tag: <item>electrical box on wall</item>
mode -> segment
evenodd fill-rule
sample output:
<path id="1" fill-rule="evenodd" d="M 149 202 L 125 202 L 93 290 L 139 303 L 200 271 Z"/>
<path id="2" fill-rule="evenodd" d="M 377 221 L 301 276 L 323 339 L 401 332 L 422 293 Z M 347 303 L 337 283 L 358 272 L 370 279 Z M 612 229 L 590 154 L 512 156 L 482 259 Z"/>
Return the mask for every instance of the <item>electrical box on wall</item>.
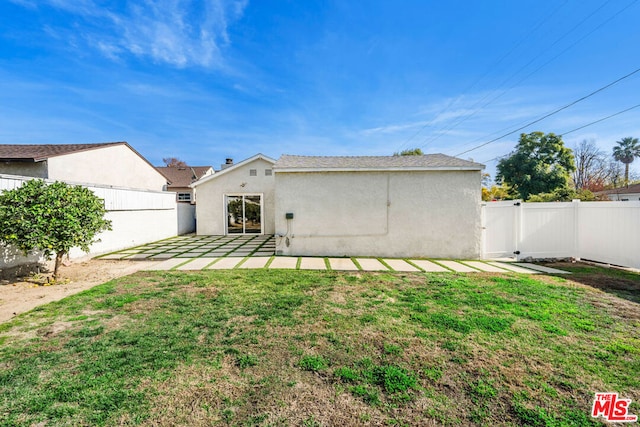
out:
<path id="1" fill-rule="evenodd" d="M 294 214 L 292 213 L 286 213 L 285 216 L 286 219 L 292 219 L 294 218 Z"/>

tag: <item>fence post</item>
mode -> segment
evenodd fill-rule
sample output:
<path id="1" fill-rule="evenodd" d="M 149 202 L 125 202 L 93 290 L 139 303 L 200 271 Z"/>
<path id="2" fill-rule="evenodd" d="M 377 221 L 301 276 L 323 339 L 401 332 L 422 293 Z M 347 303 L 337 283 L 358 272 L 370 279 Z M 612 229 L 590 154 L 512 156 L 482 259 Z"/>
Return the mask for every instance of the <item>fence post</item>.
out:
<path id="1" fill-rule="evenodd" d="M 514 255 L 516 260 L 519 261 L 520 259 L 520 249 L 522 240 L 523 228 L 523 221 L 522 217 L 523 211 L 523 201 L 518 199 L 519 200 L 514 200 L 515 213 L 514 224 Z"/>
<path id="2" fill-rule="evenodd" d="M 580 260 L 579 232 L 580 228 L 579 225 L 579 221 L 580 199 L 572 199 L 573 207 L 573 221 L 574 225 L 573 230 L 573 250 L 572 257 L 576 260 Z"/>
<path id="3" fill-rule="evenodd" d="M 486 259 L 486 237 L 487 239 L 486 232 L 486 203 L 481 203 L 481 255 L 481 259 Z"/>

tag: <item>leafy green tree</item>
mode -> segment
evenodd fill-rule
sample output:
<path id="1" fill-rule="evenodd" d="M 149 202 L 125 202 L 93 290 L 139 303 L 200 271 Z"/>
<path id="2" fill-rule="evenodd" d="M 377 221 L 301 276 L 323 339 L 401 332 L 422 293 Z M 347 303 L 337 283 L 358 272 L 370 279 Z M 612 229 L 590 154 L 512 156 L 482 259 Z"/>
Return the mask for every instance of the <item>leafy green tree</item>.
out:
<path id="1" fill-rule="evenodd" d="M 521 134 L 519 142 L 514 152 L 508 157 L 501 160 L 497 166 L 497 181 L 505 184 L 512 189 L 514 195 L 524 200 L 528 199 L 531 194 L 548 193 L 560 188 L 564 188 L 569 186 L 571 172 L 575 169 L 572 151 L 565 147 L 561 137 L 551 133 L 533 132 L 529 134 Z"/>
<path id="2" fill-rule="evenodd" d="M 489 188 L 487 187 L 482 187 L 481 192 L 482 190 L 482 201 L 494 201 L 507 200 L 511 198 L 509 193 L 509 189 L 503 185 L 498 186 L 494 185 Z"/>
<path id="3" fill-rule="evenodd" d="M 562 188 L 559 188 L 549 193 L 540 193 L 532 196 L 526 201 L 531 202 L 569 202 L 575 199 L 578 199 L 582 201 L 595 201 L 599 199 L 590 190 L 586 189 L 575 190 L 567 187 Z"/>
<path id="4" fill-rule="evenodd" d="M 636 157 L 640 157 L 640 143 L 638 138 L 626 137 L 621 140 L 616 142 L 617 146 L 613 147 L 613 157 L 618 161 L 622 162 L 625 166 L 625 186 L 629 186 L 629 165 L 633 162 Z"/>
<path id="5" fill-rule="evenodd" d="M 64 255 L 73 247 L 79 247 L 87 253 L 91 244 L 98 241 L 95 237 L 101 231 L 111 229 L 111 222 L 104 218 L 106 211 L 103 200 L 88 189 L 80 186 L 72 186 L 58 181 L 48 185 L 42 180 L 33 180 L 25 182 L 21 187 L 0 193 L 0 241 L 18 248 L 26 255 L 32 251 L 40 250 L 48 260 L 55 254 L 54 281 L 58 276 L 58 270 Z"/>
<path id="6" fill-rule="evenodd" d="M 407 149 L 399 152 L 395 152 L 392 156 L 414 156 L 412 155 L 419 156 L 424 155 L 423 151 L 419 148 L 413 148 L 411 149 Z"/>

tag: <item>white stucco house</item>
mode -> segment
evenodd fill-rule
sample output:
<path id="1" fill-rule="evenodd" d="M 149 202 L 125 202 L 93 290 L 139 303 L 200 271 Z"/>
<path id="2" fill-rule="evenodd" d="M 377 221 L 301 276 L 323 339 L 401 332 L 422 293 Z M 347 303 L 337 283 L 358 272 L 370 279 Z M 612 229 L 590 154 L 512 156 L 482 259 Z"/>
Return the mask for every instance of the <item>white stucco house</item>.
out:
<path id="1" fill-rule="evenodd" d="M 198 235 L 257 234 L 275 234 L 275 205 L 274 193 L 275 185 L 273 173 L 273 166 L 276 160 L 262 154 L 257 154 L 252 157 L 235 164 L 229 159 L 222 170 L 201 179 L 190 185 L 194 189 L 197 200 L 196 209 L 196 229 Z"/>
<path id="2" fill-rule="evenodd" d="M 276 234 L 276 255 L 339 256 L 440 257 L 479 258 L 481 249 L 481 173 L 483 165 L 440 154 L 408 156 L 329 157 L 284 155 L 277 160 L 258 154 L 191 185 L 197 190 L 197 233 L 205 235 L 228 234 Z"/>
<path id="3" fill-rule="evenodd" d="M 612 201 L 640 201 L 640 184 L 632 184 L 627 187 L 623 187 L 602 191 L 595 194 L 600 195 L 604 195 L 608 197 Z"/>
<path id="4" fill-rule="evenodd" d="M 0 174 L 23 176 L 77 183 L 92 184 L 157 191 L 162 191 L 168 183 L 168 179 L 126 142 L 109 142 L 105 143 L 79 144 L 0 144 Z"/>
<path id="5" fill-rule="evenodd" d="M 483 165 L 440 154 L 419 156 L 339 157 L 323 157 L 283 155 L 274 165 L 276 193 L 276 236 L 276 253 L 281 255 L 427 257 L 478 258 L 481 250 L 481 173 Z"/>

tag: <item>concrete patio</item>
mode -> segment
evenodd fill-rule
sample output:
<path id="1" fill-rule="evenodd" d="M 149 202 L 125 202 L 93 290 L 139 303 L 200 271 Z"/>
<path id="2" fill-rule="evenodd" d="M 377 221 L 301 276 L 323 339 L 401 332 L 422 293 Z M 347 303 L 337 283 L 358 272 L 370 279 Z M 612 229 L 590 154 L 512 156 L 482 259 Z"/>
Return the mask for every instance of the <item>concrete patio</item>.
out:
<path id="1" fill-rule="evenodd" d="M 273 235 L 243 235 L 207 236 L 185 235 L 111 253 L 98 258 L 105 259 L 134 260 L 165 260 L 179 258 L 200 258 L 239 257 L 252 256 L 273 256 L 275 249 L 275 240 Z"/>
<path id="2" fill-rule="evenodd" d="M 274 236 L 268 235 L 203 236 L 188 235 L 176 237 L 104 255 L 99 259 L 136 260 L 154 260 L 158 262 L 150 266 L 147 270 L 207 270 L 230 269 L 282 269 L 305 270 L 360 271 L 425 272 L 447 272 L 470 273 L 478 272 L 534 274 L 544 273 L 551 274 L 569 274 L 568 272 L 534 264 L 499 261 L 402 259 L 359 257 L 346 258 L 326 257 L 292 257 L 274 256 L 275 246 Z"/>

